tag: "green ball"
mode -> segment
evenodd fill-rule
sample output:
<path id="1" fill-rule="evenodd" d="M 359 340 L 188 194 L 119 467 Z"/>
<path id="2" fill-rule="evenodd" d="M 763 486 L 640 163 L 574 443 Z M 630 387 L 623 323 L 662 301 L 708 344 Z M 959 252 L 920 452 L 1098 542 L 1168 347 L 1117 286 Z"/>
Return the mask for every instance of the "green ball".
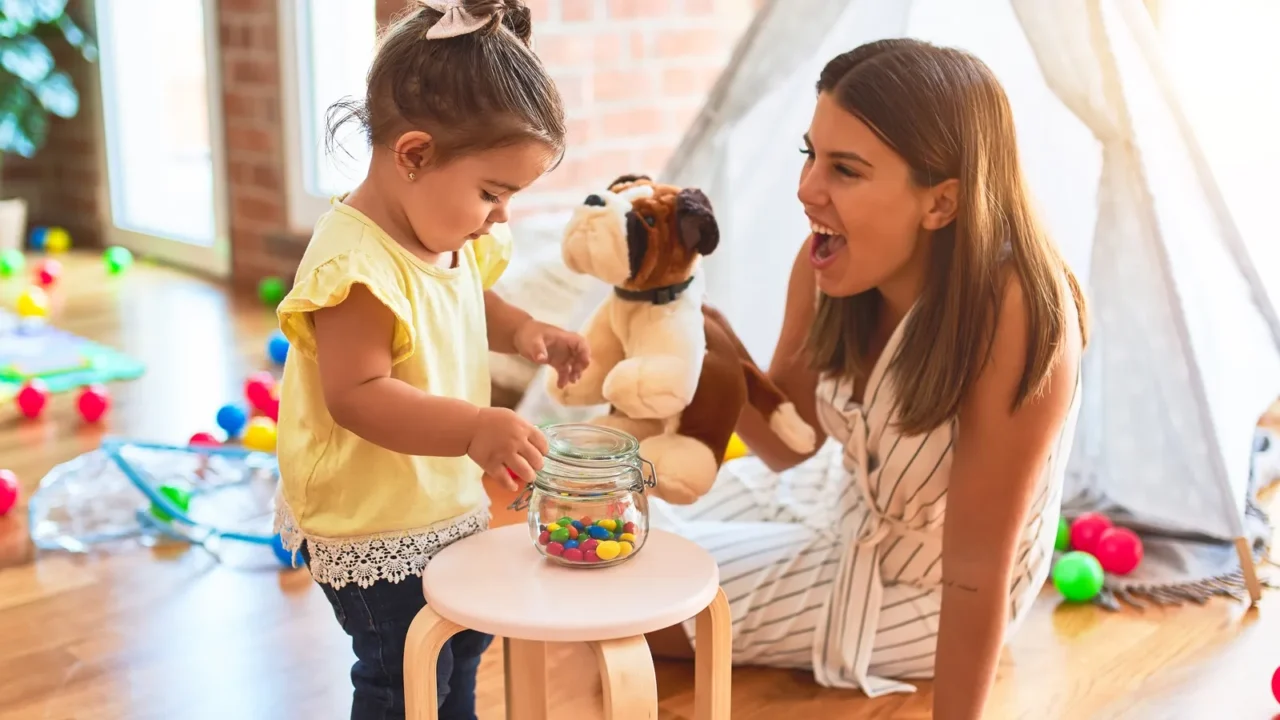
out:
<path id="1" fill-rule="evenodd" d="M 117 275 L 123 272 L 131 266 L 133 261 L 133 254 L 126 248 L 118 246 L 113 246 L 105 249 L 103 259 L 108 273 L 112 275 Z"/>
<path id="2" fill-rule="evenodd" d="M 1064 518 L 1060 517 L 1056 536 L 1055 547 L 1057 551 L 1065 552 L 1070 550 L 1070 523 Z"/>
<path id="3" fill-rule="evenodd" d="M 25 257 L 21 251 L 16 249 L 6 249 L 0 252 L 0 278 L 9 277 L 17 275 L 22 271 L 25 265 Z"/>
<path id="4" fill-rule="evenodd" d="M 262 279 L 259 284 L 258 291 L 260 300 L 266 305 L 273 307 L 277 306 L 284 298 L 286 294 L 286 289 L 284 281 L 280 277 L 271 276 Z"/>
<path id="5" fill-rule="evenodd" d="M 1058 591 L 1070 602 L 1087 602 L 1093 599 L 1102 589 L 1105 577 L 1104 572 L 1099 562 L 1093 555 L 1080 551 L 1072 551 L 1063 555 L 1054 565 L 1051 573 L 1053 582 Z"/>
<path id="6" fill-rule="evenodd" d="M 188 512 L 191 498 L 191 492 L 171 485 L 162 485 L 157 491 L 184 513 Z M 152 515 L 163 522 L 169 522 L 173 518 L 164 510 L 153 503 L 150 509 Z"/>

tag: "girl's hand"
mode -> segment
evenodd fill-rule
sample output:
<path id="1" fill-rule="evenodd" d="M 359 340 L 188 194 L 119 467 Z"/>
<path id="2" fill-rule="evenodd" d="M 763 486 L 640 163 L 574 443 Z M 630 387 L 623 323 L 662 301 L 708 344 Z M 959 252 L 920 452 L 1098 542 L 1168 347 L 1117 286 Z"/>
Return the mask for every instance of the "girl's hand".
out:
<path id="1" fill-rule="evenodd" d="M 517 352 L 523 357 L 535 363 L 550 365 L 557 371 L 559 386 L 563 387 L 577 381 L 590 362 L 590 351 L 586 339 L 577 333 L 567 331 L 545 323 L 530 319 L 519 328 L 514 337 L 514 344 Z"/>
<path id="2" fill-rule="evenodd" d="M 535 471 L 542 467 L 544 454 L 549 450 L 546 438 L 540 430 L 511 410 L 503 408 L 485 408 L 480 410 L 475 433 L 465 453 L 490 477 L 514 485 L 513 489 L 518 489 L 519 485 L 514 483 L 508 469 L 523 482 L 532 482 L 535 478 Z"/>

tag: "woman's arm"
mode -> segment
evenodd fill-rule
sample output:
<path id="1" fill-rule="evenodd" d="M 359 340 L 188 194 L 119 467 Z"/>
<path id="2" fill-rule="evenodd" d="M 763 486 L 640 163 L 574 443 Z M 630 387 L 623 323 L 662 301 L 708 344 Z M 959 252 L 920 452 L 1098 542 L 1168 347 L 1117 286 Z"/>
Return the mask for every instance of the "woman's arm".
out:
<path id="1" fill-rule="evenodd" d="M 943 533 L 943 589 L 935 672 L 933 717 L 937 720 L 975 720 L 980 717 L 993 681 L 1008 619 L 1009 595 L 1016 549 L 1033 499 L 1032 495 L 1069 411 L 1082 349 L 1075 307 L 1068 294 L 1065 347 L 1040 396 L 1030 398 L 1017 410 L 1010 409 L 1024 367 L 1028 341 L 1026 311 L 1020 282 L 1013 276 L 1008 280 L 996 323 L 991 356 L 961 407 Z"/>
<path id="2" fill-rule="evenodd" d="M 769 376 L 795 406 L 800 416 L 816 431 L 816 447 L 821 447 L 826 438 L 817 420 L 815 397 L 817 374 L 809 368 L 807 355 L 802 351 L 815 311 L 816 285 L 813 271 L 809 263 L 808 238 L 793 263 L 788 288 L 783 324 L 768 371 Z M 778 472 L 795 466 L 813 455 L 793 452 L 770 428 L 767 419 L 748 405 L 739 418 L 737 430 L 743 442 L 772 470 Z"/>

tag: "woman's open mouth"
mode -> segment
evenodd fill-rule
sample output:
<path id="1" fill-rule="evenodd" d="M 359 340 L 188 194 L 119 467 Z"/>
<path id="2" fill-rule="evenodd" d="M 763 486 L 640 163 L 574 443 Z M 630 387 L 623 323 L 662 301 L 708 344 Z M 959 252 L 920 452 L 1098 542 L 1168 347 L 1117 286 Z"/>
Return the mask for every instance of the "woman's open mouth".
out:
<path id="1" fill-rule="evenodd" d="M 840 251 L 846 247 L 846 238 L 832 229 L 811 221 L 812 238 L 810 256 L 812 265 L 817 269 L 822 269 L 830 265 L 837 257 Z"/>

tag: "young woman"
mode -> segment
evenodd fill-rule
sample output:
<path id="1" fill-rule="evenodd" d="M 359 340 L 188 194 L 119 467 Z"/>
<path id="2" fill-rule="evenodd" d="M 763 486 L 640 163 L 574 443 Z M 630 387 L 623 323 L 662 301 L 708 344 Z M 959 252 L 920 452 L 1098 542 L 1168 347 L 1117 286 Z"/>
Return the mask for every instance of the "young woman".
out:
<path id="1" fill-rule="evenodd" d="M 797 195 L 813 225 L 792 266 L 784 323 L 769 372 L 810 423 L 835 441 L 813 461 L 788 451 L 758 415 L 746 410 L 737 429 L 757 457 L 728 465 L 712 492 L 689 507 L 656 504 L 655 524 L 678 527 L 716 555 L 733 612 L 735 663 L 810 668 L 822 685 L 859 688 L 870 695 L 914 689 L 900 680 L 934 677 L 934 718 L 979 718 L 1008 632 L 1020 621 L 1049 573 L 1066 459 L 1070 451 L 1079 397 L 1079 363 L 1086 337 L 1085 308 L 1077 282 L 1034 214 L 1019 163 L 1011 110 L 999 82 L 983 63 L 965 52 L 898 38 L 865 45 L 832 59 L 820 73 L 816 110 L 799 150 L 806 155 Z M 656 654 L 687 655 L 691 622 L 680 632 L 664 631 L 651 638 Z"/>

